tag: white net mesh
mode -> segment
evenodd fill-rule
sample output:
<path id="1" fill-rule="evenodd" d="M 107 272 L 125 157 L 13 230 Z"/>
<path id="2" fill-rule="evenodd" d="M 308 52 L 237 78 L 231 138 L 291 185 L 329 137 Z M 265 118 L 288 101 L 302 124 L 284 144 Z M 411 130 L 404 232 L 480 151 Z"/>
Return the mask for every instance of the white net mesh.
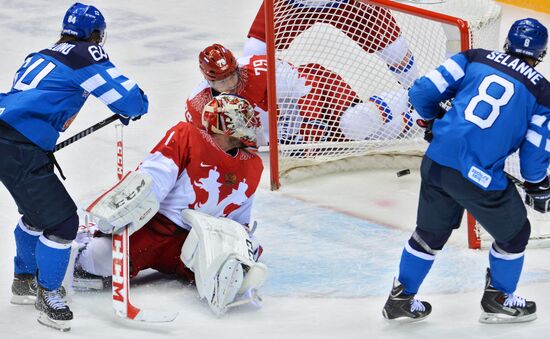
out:
<path id="1" fill-rule="evenodd" d="M 422 154 L 425 144 L 422 138 L 423 132 L 415 123 L 418 114 L 409 107 L 406 91 L 415 79 L 438 66 L 450 55 L 460 51 L 460 36 L 458 28 L 395 9 L 387 9 L 353 0 L 328 1 L 320 0 L 274 0 L 274 23 L 277 66 L 277 99 L 279 114 L 277 129 L 279 140 L 279 175 L 283 176 L 293 169 L 376 153 L 391 154 Z M 498 49 L 498 34 L 501 10 L 493 0 L 450 0 L 434 4 L 412 1 L 401 2 L 436 12 L 460 17 L 468 23 L 470 30 L 471 47 Z"/>

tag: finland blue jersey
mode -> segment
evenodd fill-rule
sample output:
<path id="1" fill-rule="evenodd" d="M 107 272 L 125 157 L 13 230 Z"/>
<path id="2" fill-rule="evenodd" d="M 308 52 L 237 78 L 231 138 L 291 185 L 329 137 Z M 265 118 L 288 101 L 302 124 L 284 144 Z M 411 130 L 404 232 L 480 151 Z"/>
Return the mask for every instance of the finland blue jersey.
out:
<path id="1" fill-rule="evenodd" d="M 506 157 L 519 149 L 521 174 L 528 182 L 538 182 L 545 178 L 550 158 L 549 125 L 550 113 L 550 87 L 548 81 L 539 73 L 519 58 L 504 53 L 479 49 L 473 49 L 458 54 L 449 59 L 435 70 L 417 80 L 409 92 L 410 102 L 424 119 L 434 119 L 440 110 L 437 104 L 444 100 L 454 98 L 451 109 L 440 119 L 436 119 L 433 126 L 433 137 L 426 154 L 430 158 L 439 164 L 453 168 L 459 171 L 467 178 L 485 190 L 502 190 L 508 185 L 504 172 L 504 166 Z"/>
<path id="2" fill-rule="evenodd" d="M 95 96 L 114 112 L 126 116 L 138 116 L 146 113 L 148 108 L 148 99 L 135 82 L 122 75 L 116 67 L 110 62 L 107 53 L 98 45 L 90 42 L 79 41 L 68 43 L 61 43 L 39 52 L 30 54 L 16 74 L 10 92 L 0 95 L 0 119 L 10 125 L 38 146 L 47 151 L 53 150 L 60 133 L 68 128 L 80 110 L 90 93 Z"/>

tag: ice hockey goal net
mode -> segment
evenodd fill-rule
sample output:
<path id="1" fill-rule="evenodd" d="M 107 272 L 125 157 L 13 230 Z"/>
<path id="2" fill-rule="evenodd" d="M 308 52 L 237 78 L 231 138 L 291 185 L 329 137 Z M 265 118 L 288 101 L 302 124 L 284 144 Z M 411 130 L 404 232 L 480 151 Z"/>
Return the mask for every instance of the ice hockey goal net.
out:
<path id="1" fill-rule="evenodd" d="M 396 156 L 405 154 L 420 157 L 427 145 L 422 139 L 423 132 L 414 122 L 417 113 L 409 107 L 406 90 L 415 78 L 428 72 L 443 62 L 447 56 L 472 47 L 497 49 L 501 9 L 493 0 L 404 1 L 370 0 L 266 0 L 266 26 L 268 55 L 270 112 L 278 111 L 278 115 L 270 115 L 270 139 L 270 164 L 273 189 L 279 187 L 281 178 L 311 171 L 312 166 L 316 168 L 332 166 L 348 168 L 363 164 L 386 166 L 385 162 L 362 160 L 368 155 Z M 309 92 L 299 98 L 284 86 L 288 79 L 299 74 Z M 349 160 L 363 159 L 349 164 Z"/>

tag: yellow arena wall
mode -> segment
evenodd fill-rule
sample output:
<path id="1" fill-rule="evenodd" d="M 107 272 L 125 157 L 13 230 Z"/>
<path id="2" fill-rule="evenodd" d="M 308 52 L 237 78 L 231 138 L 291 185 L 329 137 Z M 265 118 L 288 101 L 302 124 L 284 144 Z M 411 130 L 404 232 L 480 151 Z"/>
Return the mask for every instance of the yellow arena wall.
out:
<path id="1" fill-rule="evenodd" d="M 499 2 L 508 4 L 533 10 L 550 14 L 550 0 L 498 0 Z"/>

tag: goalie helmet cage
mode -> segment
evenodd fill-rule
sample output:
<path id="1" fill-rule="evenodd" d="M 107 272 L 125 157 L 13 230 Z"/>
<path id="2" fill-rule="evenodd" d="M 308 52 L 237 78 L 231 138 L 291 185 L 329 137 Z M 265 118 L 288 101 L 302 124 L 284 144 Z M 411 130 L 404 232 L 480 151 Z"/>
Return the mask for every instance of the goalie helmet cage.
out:
<path id="1" fill-rule="evenodd" d="M 423 140 L 423 131 L 413 122 L 417 116 L 408 104 L 407 89 L 415 78 L 432 70 L 453 54 L 471 48 L 499 49 L 498 40 L 502 8 L 493 0 L 429 0 L 407 1 L 373 0 L 265 0 L 266 36 L 268 67 L 268 111 L 278 113 L 269 115 L 271 188 L 278 189 L 282 179 L 293 179 L 322 173 L 362 168 L 402 168 L 412 166 L 417 167 L 427 145 Z M 285 82 L 285 67 L 274 67 L 282 61 L 288 63 L 311 88 L 310 93 L 297 100 L 287 92 L 277 93 L 277 82 Z M 479 232 L 474 219 L 469 216 L 469 247 L 479 249 Z M 409 78 L 403 75 L 409 71 Z"/>

